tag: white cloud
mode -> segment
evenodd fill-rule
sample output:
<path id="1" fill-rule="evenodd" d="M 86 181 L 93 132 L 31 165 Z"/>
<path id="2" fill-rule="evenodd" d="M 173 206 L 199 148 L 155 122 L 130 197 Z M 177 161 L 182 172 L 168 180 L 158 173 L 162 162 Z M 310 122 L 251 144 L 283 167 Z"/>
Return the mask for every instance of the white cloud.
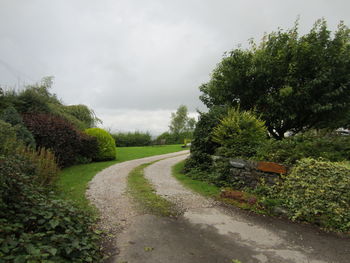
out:
<path id="1" fill-rule="evenodd" d="M 271 32 L 279 27 L 286 28 L 293 26 L 295 19 L 300 15 L 300 31 L 306 33 L 318 18 L 325 17 L 333 30 L 341 19 L 348 25 L 350 18 L 350 2 L 346 0 L 293 0 L 250 0 L 220 0 L 216 1 L 182 0 L 151 0 L 147 1 L 135 0 L 49 0 L 0 0 L 0 85 L 17 85 L 17 83 L 38 81 L 41 77 L 49 75 L 55 76 L 54 92 L 68 104 L 86 104 L 94 109 L 102 119 L 107 118 L 105 122 L 117 127 L 158 130 L 160 120 L 157 116 L 141 121 L 137 116 L 124 119 L 105 115 L 105 109 L 115 112 L 141 112 L 175 111 L 180 104 L 186 104 L 191 111 L 204 107 L 198 98 L 200 94 L 198 86 L 209 79 L 209 75 L 224 53 L 240 44 L 246 46 L 249 38 L 260 39 L 264 32 Z M 151 115 L 138 114 L 139 118 L 146 118 Z M 161 126 L 167 127 L 167 122 Z"/>

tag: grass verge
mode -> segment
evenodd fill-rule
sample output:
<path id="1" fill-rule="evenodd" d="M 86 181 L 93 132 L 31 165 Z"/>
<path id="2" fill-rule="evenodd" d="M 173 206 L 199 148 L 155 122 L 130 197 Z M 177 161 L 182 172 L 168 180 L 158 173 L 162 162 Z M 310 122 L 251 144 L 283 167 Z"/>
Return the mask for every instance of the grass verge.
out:
<path id="1" fill-rule="evenodd" d="M 182 172 L 183 170 L 185 161 L 181 161 L 172 167 L 172 172 L 174 177 L 183 184 L 183 185 L 204 196 L 214 198 L 219 198 L 221 190 L 221 188 L 203 181 L 195 180 L 187 176 Z"/>
<path id="2" fill-rule="evenodd" d="M 161 216 L 175 216 L 177 213 L 174 204 L 167 200 L 156 194 L 153 186 L 144 176 L 144 169 L 155 162 L 150 163 L 144 164 L 137 167 L 131 171 L 128 177 L 128 191 L 136 202 L 139 204 L 139 208 L 146 212 L 156 215 Z"/>
<path id="3" fill-rule="evenodd" d="M 233 200 L 235 199 L 221 197 L 221 188 L 217 186 L 204 181 L 196 180 L 191 178 L 183 173 L 183 170 L 185 161 L 183 161 L 178 163 L 172 167 L 172 173 L 175 178 L 186 187 L 206 197 L 209 197 L 226 204 L 232 205 L 241 208 L 241 209 L 253 211 L 260 214 L 266 214 L 266 211 L 262 210 L 258 204 L 251 204 L 246 200 L 250 200 L 253 198 L 257 198 L 257 196 L 246 192 L 242 192 L 242 200 Z M 230 190 L 236 191 L 233 189 L 225 189 Z"/>
<path id="4" fill-rule="evenodd" d="M 59 191 L 64 199 L 73 200 L 80 208 L 91 211 L 95 210 L 89 203 L 85 196 L 85 192 L 89 181 L 100 171 L 114 164 L 130 160 L 153 156 L 163 154 L 175 152 L 183 150 L 180 145 L 165 145 L 163 146 L 128 147 L 117 147 L 117 159 L 113 161 L 101 162 L 97 162 L 86 164 L 72 166 L 64 169 L 60 172 L 58 181 L 57 183 Z"/>

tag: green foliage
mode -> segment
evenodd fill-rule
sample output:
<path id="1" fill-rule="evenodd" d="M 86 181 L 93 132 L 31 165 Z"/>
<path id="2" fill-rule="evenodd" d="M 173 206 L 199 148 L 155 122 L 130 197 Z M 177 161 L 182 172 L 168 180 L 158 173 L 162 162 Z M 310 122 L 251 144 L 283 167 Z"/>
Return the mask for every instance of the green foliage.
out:
<path id="1" fill-rule="evenodd" d="M 28 168 L 26 162 L 22 160 L 20 156 L 15 156 L 6 158 L 0 157 L 0 246 L 0 257 L 2 262 L 100 262 L 101 258 L 99 247 L 99 237 L 93 230 L 94 222 L 89 215 L 75 208 L 70 204 L 57 199 L 51 194 L 45 191 L 32 180 L 32 175 L 27 175 Z"/>
<path id="2" fill-rule="evenodd" d="M 30 132 L 25 126 L 24 124 L 21 116 L 16 110 L 13 106 L 9 106 L 1 113 L 0 118 L 2 120 L 6 122 L 11 124 L 14 128 L 16 132 L 16 134 L 17 140 L 21 141 L 26 145 L 30 147 L 35 148 L 36 143 L 33 136 Z"/>
<path id="3" fill-rule="evenodd" d="M 208 113 L 200 113 L 199 119 L 193 134 L 193 139 L 191 142 L 191 154 L 190 158 L 186 161 L 185 168 L 187 171 L 194 167 L 199 167 L 204 170 L 210 168 L 212 162 L 210 155 L 214 154 L 216 149 L 220 146 L 218 143 L 212 141 L 211 135 L 214 128 L 220 123 L 220 119 L 227 114 L 227 108 L 223 107 L 212 107 Z"/>
<path id="4" fill-rule="evenodd" d="M 102 161 L 113 160 L 116 158 L 116 149 L 115 142 L 112 136 L 106 131 L 102 129 L 98 128 L 90 128 L 85 130 L 85 133 L 89 135 L 97 138 L 98 147 L 98 151 L 94 158 L 94 160 L 98 161 Z"/>
<path id="5" fill-rule="evenodd" d="M 0 112 L 10 107 L 15 107 L 17 111 L 22 114 L 35 113 L 42 113 L 55 115 L 65 119 L 74 125 L 77 129 L 83 130 L 87 128 L 94 127 L 97 123 L 101 123 L 101 120 L 97 118 L 93 110 L 84 105 L 72 105 L 66 106 L 58 99 L 56 95 L 51 93 L 50 91 L 53 81 L 52 77 L 45 78 L 39 83 L 33 85 L 27 86 L 25 90 L 19 92 L 13 91 L 5 91 L 1 90 L 0 95 Z M 14 120 L 12 115 L 10 120 Z M 11 122 L 12 125 L 18 125 Z"/>
<path id="6" fill-rule="evenodd" d="M 189 118 L 188 115 L 188 110 L 186 106 L 184 105 L 180 105 L 176 112 L 171 114 L 171 122 L 169 127 L 170 133 L 171 134 L 179 134 L 187 132 L 193 132 L 193 130 L 195 126 L 195 119 L 193 118 Z"/>
<path id="7" fill-rule="evenodd" d="M 151 144 L 152 143 L 152 139 L 150 134 L 149 133 L 149 132 L 144 133 L 142 132 L 137 131 L 133 132 L 123 133 L 122 132 L 111 134 L 114 139 L 118 147 L 122 147 L 141 146 L 147 146 Z"/>
<path id="8" fill-rule="evenodd" d="M 94 127 L 96 125 L 102 122 L 96 116 L 93 110 L 89 109 L 87 106 L 83 105 L 71 105 L 67 106 L 60 104 L 49 103 L 50 112 L 54 115 L 56 115 L 64 118 L 68 121 L 72 123 L 74 126 L 80 130 L 84 130 L 88 128 Z"/>
<path id="9" fill-rule="evenodd" d="M 61 117 L 45 114 L 23 114 L 23 120 L 26 126 L 34 136 L 37 146 L 42 148 L 51 149 L 54 153 L 61 167 L 65 167 L 76 163 L 80 156 L 89 158 L 97 152 L 90 152 L 83 149 L 85 143 L 81 140 L 87 135 L 83 135 L 70 123 Z M 86 153 L 86 156 L 82 155 Z"/>
<path id="10" fill-rule="evenodd" d="M 342 161 L 349 160 L 350 156 L 350 136 L 342 136 L 334 133 L 322 134 L 318 134 L 315 132 L 310 132 L 288 137 L 282 140 L 270 140 L 261 148 L 260 148 L 256 158 L 261 160 L 270 161 L 292 165 L 302 158 L 317 158 L 321 157 L 330 161 Z"/>
<path id="11" fill-rule="evenodd" d="M 52 152 L 44 148 L 40 148 L 36 150 L 32 148 L 24 147 L 20 147 L 17 151 L 17 153 L 31 164 L 34 170 L 36 177 L 36 181 L 39 185 L 44 186 L 53 185 L 57 178 L 59 170 L 57 163 L 56 158 Z"/>
<path id="12" fill-rule="evenodd" d="M 156 138 L 156 143 L 159 144 L 163 141 L 165 141 L 165 144 L 169 144 L 167 145 L 174 144 L 183 144 L 185 139 L 191 139 L 193 135 L 192 132 L 190 132 L 174 133 L 164 132 Z"/>
<path id="13" fill-rule="evenodd" d="M 185 139 L 193 139 L 193 132 L 197 121 L 193 118 L 188 117 L 188 108 L 184 105 L 180 105 L 176 112 L 171 114 L 171 122 L 169 126 L 169 132 L 165 132 L 158 136 L 155 142 L 159 144 L 163 141 L 167 144 L 183 144 Z"/>
<path id="14" fill-rule="evenodd" d="M 51 113 L 50 104 L 56 104 L 60 105 L 61 103 L 57 98 L 55 94 L 51 94 L 49 90 L 51 88 L 53 81 L 53 77 L 47 77 L 42 79 L 41 83 L 29 86 L 24 90 L 20 92 L 17 96 L 17 101 L 15 105 L 17 110 L 21 113 Z"/>
<path id="15" fill-rule="evenodd" d="M 96 156 L 99 150 L 98 142 L 96 137 L 87 135 L 87 134 L 82 132 L 80 133 L 79 131 L 79 147 L 78 156 L 76 156 L 76 163 L 80 164 L 83 163 L 89 163 L 93 161 Z"/>
<path id="16" fill-rule="evenodd" d="M 233 50 L 226 55 L 213 72 L 211 80 L 200 87 L 202 93 L 201 100 L 210 108 L 216 105 L 227 105 L 235 107 L 239 104 L 242 110 L 256 110 L 265 122 L 271 135 L 278 139 L 284 138 L 284 132 L 291 131 L 295 133 L 312 128 L 335 128 L 345 126 L 349 123 L 350 101 L 350 30 L 341 22 L 333 35 L 328 29 L 325 20 L 318 20 L 308 34 L 299 37 L 297 25 L 288 31 L 279 30 L 268 35 L 265 35 L 260 45 L 253 44 L 249 50 L 237 49 Z"/>
<path id="17" fill-rule="evenodd" d="M 218 143 L 225 149 L 224 156 L 231 157 L 242 157 L 249 158 L 255 155 L 257 151 L 257 149 L 267 141 L 267 130 L 264 122 L 257 117 L 250 111 L 241 111 L 238 109 L 229 109 L 228 113 L 213 130 L 212 135 L 212 140 Z"/>
<path id="18" fill-rule="evenodd" d="M 74 105 L 64 106 L 65 111 L 72 116 L 73 116 L 81 122 L 83 123 L 84 127 L 83 126 L 84 129 L 89 128 L 91 128 L 102 122 L 101 120 L 97 118 L 95 112 L 91 109 L 90 109 L 85 105 L 80 104 L 78 105 Z"/>
<path id="19" fill-rule="evenodd" d="M 0 120 L 0 156 L 3 155 L 7 155 L 15 152 L 16 149 L 18 145 L 18 143 L 16 139 L 16 131 L 10 124 Z"/>
<path id="20" fill-rule="evenodd" d="M 303 159 L 297 163 L 290 174 L 285 177 L 283 183 L 277 189 L 276 195 L 277 199 L 283 200 L 283 205 L 290 211 L 290 217 L 294 220 L 302 220 L 318 224 L 323 227 L 329 229 L 333 229 L 346 232 L 350 230 L 350 175 L 350 169 L 342 164 L 323 161 L 319 161 L 312 159 Z"/>
<path id="21" fill-rule="evenodd" d="M 16 92 L 12 90 L 6 90 L 0 87 L 0 112 L 7 108 L 12 106 L 16 104 L 17 100 L 18 100 Z"/>

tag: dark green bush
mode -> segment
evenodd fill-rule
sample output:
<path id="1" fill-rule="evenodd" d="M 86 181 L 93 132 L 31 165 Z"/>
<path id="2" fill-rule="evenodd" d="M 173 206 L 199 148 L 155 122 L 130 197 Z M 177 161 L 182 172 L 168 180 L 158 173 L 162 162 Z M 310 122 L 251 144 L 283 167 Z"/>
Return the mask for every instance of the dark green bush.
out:
<path id="1" fill-rule="evenodd" d="M 279 200 L 283 200 L 283 205 L 289 210 L 291 219 L 296 220 L 302 220 L 318 224 L 328 229 L 334 229 L 346 232 L 350 230 L 350 168 L 343 164 L 311 159 L 303 159 L 299 161 L 290 174 L 286 175 L 282 184 L 276 188 L 275 197 Z"/>
<path id="2" fill-rule="evenodd" d="M 214 128 L 212 134 L 212 140 L 222 146 L 223 150 L 219 151 L 219 155 L 230 157 L 238 157 L 249 158 L 255 155 L 257 151 L 267 140 L 267 130 L 265 126 L 265 122 L 261 120 L 249 111 L 241 111 L 238 109 L 230 109 L 225 117 L 221 119 L 219 125 Z"/>
<path id="3" fill-rule="evenodd" d="M 14 107 L 10 106 L 3 110 L 3 111 L 0 115 L 0 119 L 6 122 L 11 124 L 14 128 L 16 132 L 16 134 L 17 140 L 21 141 L 26 145 L 30 147 L 34 148 L 36 144 L 33 136 L 30 132 L 25 126 L 22 119 L 21 115 L 18 113 Z"/>
<path id="4" fill-rule="evenodd" d="M 261 148 L 258 153 L 257 158 L 263 160 L 272 161 L 289 165 L 293 165 L 299 160 L 303 158 L 317 158 L 321 157 L 330 161 L 342 161 L 350 159 L 350 136 L 344 136 L 333 133 L 334 134 L 317 134 L 313 132 L 306 133 L 288 137 L 282 140 L 276 140 L 272 139 Z"/>
<path id="5" fill-rule="evenodd" d="M 89 163 L 93 160 L 96 159 L 96 155 L 98 154 L 99 149 L 98 142 L 96 137 L 90 136 L 85 133 L 81 132 L 83 133 L 80 133 L 80 143 L 79 150 L 78 154 L 79 154 L 75 161 L 78 163 Z"/>
<path id="6" fill-rule="evenodd" d="M 199 168 L 204 170 L 210 168 L 212 161 L 211 156 L 220 145 L 212 140 L 211 134 L 213 130 L 219 123 L 221 118 L 227 114 L 227 108 L 221 107 L 214 107 L 207 113 L 200 113 L 199 119 L 193 134 L 193 139 L 191 142 L 191 154 L 190 158 L 186 161 L 185 166 L 185 170 L 187 171 L 195 167 Z"/>
<path id="7" fill-rule="evenodd" d="M 3 155 L 11 154 L 11 153 L 15 152 L 16 149 L 18 145 L 18 143 L 16 139 L 16 131 L 10 124 L 0 120 L 0 156 Z"/>
<path id="8" fill-rule="evenodd" d="M 95 156 L 95 160 L 98 161 L 114 160 L 116 157 L 116 147 L 115 142 L 112 136 L 106 131 L 102 129 L 98 128 L 90 128 L 85 130 L 86 134 L 87 134 L 91 136 L 96 137 L 98 145 L 98 151 L 96 155 Z"/>
<path id="9" fill-rule="evenodd" d="M 21 156 L 13 156 L 5 158 L 0 156 L 0 262 L 100 262 L 101 256 L 99 245 L 99 237 L 94 231 L 94 220 L 86 213 L 76 209 L 71 204 L 57 199 L 51 194 L 36 185 L 32 175 L 25 174 L 30 170 L 27 161 L 21 159 Z"/>
<path id="10" fill-rule="evenodd" d="M 17 96 L 16 92 L 12 90 L 4 90 L 4 89 L 0 87 L 0 112 L 7 108 L 16 104 L 18 99 Z"/>
<path id="11" fill-rule="evenodd" d="M 112 134 L 112 136 L 114 139 L 117 146 L 120 147 L 140 146 L 146 146 L 151 145 L 152 141 L 151 135 L 147 132 L 145 133 L 137 131 L 136 132 L 132 132 L 124 133 L 121 132 Z"/>

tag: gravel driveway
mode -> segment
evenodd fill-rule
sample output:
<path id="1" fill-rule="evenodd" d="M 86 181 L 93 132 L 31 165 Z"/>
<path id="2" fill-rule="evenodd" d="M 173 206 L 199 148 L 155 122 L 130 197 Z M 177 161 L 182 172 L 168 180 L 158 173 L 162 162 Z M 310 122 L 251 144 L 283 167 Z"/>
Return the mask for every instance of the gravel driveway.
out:
<path id="1" fill-rule="evenodd" d="M 116 229 L 117 235 L 117 255 L 111 258 L 108 262 L 149 263 L 170 263 L 174 262 L 193 263 L 233 262 L 238 259 L 243 263 L 299 263 L 350 262 L 350 238 L 342 238 L 335 235 L 322 232 L 316 228 L 308 225 L 296 224 L 284 220 L 256 215 L 231 207 L 225 207 L 219 203 L 205 198 L 185 188 L 171 176 L 171 167 L 178 162 L 186 158 L 185 152 L 171 154 L 131 161 L 113 166 L 99 173 L 91 182 L 88 196 L 102 212 L 104 225 L 111 229 Z M 140 164 L 171 156 L 150 166 L 145 169 L 145 175 L 154 185 L 158 194 L 173 202 L 184 214 L 178 218 L 164 218 L 146 214 L 141 214 L 134 209 L 132 203 L 125 194 L 126 178 L 129 171 Z"/>

